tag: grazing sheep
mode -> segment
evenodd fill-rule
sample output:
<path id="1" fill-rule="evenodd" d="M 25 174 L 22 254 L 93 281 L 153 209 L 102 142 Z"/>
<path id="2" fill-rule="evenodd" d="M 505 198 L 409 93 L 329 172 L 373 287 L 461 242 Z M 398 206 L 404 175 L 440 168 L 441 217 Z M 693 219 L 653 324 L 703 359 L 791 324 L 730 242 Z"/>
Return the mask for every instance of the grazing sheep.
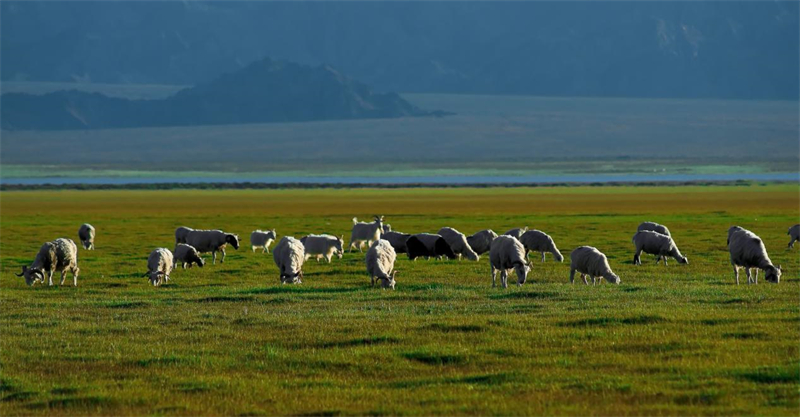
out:
<path id="1" fill-rule="evenodd" d="M 340 260 L 343 255 L 343 236 L 337 237 L 325 234 L 321 235 L 316 235 L 312 234 L 299 239 L 304 246 L 305 256 L 305 260 L 308 260 L 311 256 L 315 256 L 318 262 L 324 257 L 329 264 L 333 255 L 337 255 Z"/>
<path id="2" fill-rule="evenodd" d="M 395 277 L 397 271 L 393 269 L 396 258 L 396 253 L 393 247 L 387 240 L 379 239 L 370 246 L 365 258 L 367 271 L 370 275 L 371 281 L 371 285 L 374 286 L 376 280 L 381 281 L 381 285 L 383 289 L 390 288 L 394 290 L 396 282 Z"/>
<path id="3" fill-rule="evenodd" d="M 501 284 L 503 288 L 507 288 L 508 270 L 513 268 L 518 276 L 517 286 L 521 286 L 525 283 L 527 275 L 530 271 L 530 266 L 525 257 L 525 250 L 523 246 L 517 239 L 512 236 L 503 235 L 496 238 L 491 246 L 489 258 L 490 258 L 492 281 L 492 288 L 496 287 L 496 276 L 497 270 L 501 270 Z"/>
<path id="4" fill-rule="evenodd" d="M 457 254 L 460 259 L 462 255 L 468 259 L 474 261 L 479 261 L 480 257 L 469 245 L 465 236 L 465 235 L 453 228 L 447 227 L 443 227 L 437 233 L 442 236 L 451 248 L 454 253 Z"/>
<path id="5" fill-rule="evenodd" d="M 276 238 L 276 233 L 275 229 L 268 231 L 256 230 L 252 232 L 250 238 L 252 251 L 255 252 L 256 248 L 262 248 L 262 253 L 269 253 L 269 246 Z"/>
<path id="6" fill-rule="evenodd" d="M 741 231 L 745 231 L 747 230 L 743 228 L 738 226 L 731 226 L 728 231 L 727 244 L 729 247 L 731 240 L 731 238 L 733 234 Z"/>
<path id="7" fill-rule="evenodd" d="M 193 246 L 185 244 L 177 244 L 174 251 L 174 260 L 173 269 L 175 269 L 180 261 L 182 269 L 186 269 L 188 264 L 189 269 L 194 264 L 202 268 L 204 265 L 204 260 L 200 256 L 196 249 Z"/>
<path id="8" fill-rule="evenodd" d="M 637 231 L 650 231 L 659 233 L 667 236 L 671 236 L 670 232 L 667 227 L 653 222 L 642 222 L 638 227 Z"/>
<path id="9" fill-rule="evenodd" d="M 186 238 L 190 232 L 194 231 L 194 229 L 187 227 L 182 226 L 175 229 L 175 236 L 176 244 L 182 243 L 186 243 Z"/>
<path id="10" fill-rule="evenodd" d="M 671 237 L 663 234 L 651 231 L 639 231 L 634 235 L 632 240 L 636 249 L 634 257 L 634 265 L 641 265 L 640 255 L 642 252 L 657 255 L 656 265 L 662 258 L 666 267 L 667 263 L 667 256 L 673 257 L 681 264 L 688 264 L 688 259 L 682 255 Z"/>
<path id="11" fill-rule="evenodd" d="M 389 242 L 394 249 L 396 253 L 407 253 L 406 241 L 410 238 L 411 234 L 402 233 L 394 231 L 390 231 L 382 234 L 381 239 Z"/>
<path id="12" fill-rule="evenodd" d="M 516 228 L 509 230 L 508 231 L 503 234 L 507 236 L 512 236 L 519 240 L 524 233 L 528 230 L 527 226 L 523 228 Z"/>
<path id="13" fill-rule="evenodd" d="M 789 228 L 787 233 L 790 237 L 790 241 L 788 245 L 788 249 L 792 249 L 796 241 L 800 241 L 800 224 L 797 224 Z"/>
<path id="14" fill-rule="evenodd" d="M 529 251 L 540 252 L 541 254 L 541 262 L 545 262 L 545 253 L 550 252 L 558 262 L 563 262 L 563 256 L 558 249 L 552 238 L 545 233 L 538 230 L 528 230 L 523 234 L 519 240 L 524 245 L 526 258 L 527 259 Z"/>
<path id="15" fill-rule="evenodd" d="M 490 229 L 486 229 L 478 232 L 468 237 L 467 238 L 467 243 L 479 256 L 489 251 L 493 240 L 499 236 L 496 233 Z"/>
<path id="16" fill-rule="evenodd" d="M 90 224 L 86 223 L 81 225 L 78 232 L 79 238 L 84 248 L 88 250 L 94 250 L 95 228 Z"/>
<path id="17" fill-rule="evenodd" d="M 77 287 L 77 280 L 80 269 L 78 267 L 78 252 L 77 245 L 70 239 L 64 238 L 60 238 L 53 241 L 43 244 L 31 265 L 22 267 L 22 272 L 16 275 L 24 278 L 27 285 L 31 286 L 37 282 L 44 283 L 46 275 L 49 282 L 49 286 L 53 286 L 52 276 L 54 271 L 61 271 L 61 277 L 60 286 L 64 284 L 68 270 L 73 276 L 73 285 Z"/>
<path id="18" fill-rule="evenodd" d="M 287 236 L 282 238 L 273 250 L 273 254 L 274 260 L 280 271 L 280 280 L 282 284 L 290 283 L 295 284 L 302 283 L 303 272 L 302 269 L 305 258 L 304 246 L 302 242 L 292 237 Z"/>
<path id="19" fill-rule="evenodd" d="M 407 253 L 410 260 L 414 260 L 419 257 L 424 257 L 428 259 L 433 256 L 440 260 L 443 255 L 450 259 L 456 259 L 456 255 L 452 250 L 443 237 L 437 234 L 431 234 L 424 233 L 412 235 L 406 242 Z"/>
<path id="20" fill-rule="evenodd" d="M 383 221 L 384 217 L 375 215 L 373 223 L 358 222 L 356 217 L 352 218 L 353 223 L 349 251 L 352 252 L 353 247 L 357 245 L 360 252 L 362 252 L 363 244 L 371 245 L 372 242 L 380 239 L 381 233 L 383 230 Z"/>
<path id="21" fill-rule="evenodd" d="M 226 233 L 220 230 L 192 230 L 186 236 L 185 243 L 194 247 L 198 252 L 203 253 L 212 252 L 212 264 L 215 264 L 217 251 L 222 253 L 221 263 L 224 263 L 226 253 L 225 248 L 229 242 L 236 251 L 239 247 L 239 237 L 234 234 Z"/>
<path id="22" fill-rule="evenodd" d="M 170 275 L 174 265 L 174 260 L 173 255 L 167 248 L 155 248 L 148 257 L 148 270 L 147 274 L 152 285 L 155 286 L 159 286 L 169 281 Z"/>
<path id="23" fill-rule="evenodd" d="M 391 224 L 383 224 L 382 229 L 382 233 L 387 233 L 392 231 L 392 229 Z"/>
<path id="24" fill-rule="evenodd" d="M 739 283 L 739 268 L 744 268 L 748 279 L 748 284 L 754 283 L 757 284 L 758 273 L 758 269 L 764 270 L 766 275 L 766 280 L 776 284 L 780 282 L 781 270 L 780 264 L 777 268 L 772 264 L 762 240 L 755 234 L 745 229 L 740 228 L 737 230 L 729 231 L 729 248 L 731 263 L 733 265 L 737 286 Z M 751 269 L 756 269 L 755 276 L 751 278 Z"/>
<path id="25" fill-rule="evenodd" d="M 618 284 L 622 281 L 617 275 L 613 273 L 608 263 L 606 256 L 594 247 L 586 246 L 582 246 L 575 249 L 571 254 L 570 279 L 570 283 L 574 283 L 574 276 L 576 271 L 579 272 L 585 284 L 589 285 L 585 275 L 589 275 L 592 279 L 592 284 L 596 285 L 596 277 L 598 277 L 597 282 L 604 278 L 610 283 Z"/>

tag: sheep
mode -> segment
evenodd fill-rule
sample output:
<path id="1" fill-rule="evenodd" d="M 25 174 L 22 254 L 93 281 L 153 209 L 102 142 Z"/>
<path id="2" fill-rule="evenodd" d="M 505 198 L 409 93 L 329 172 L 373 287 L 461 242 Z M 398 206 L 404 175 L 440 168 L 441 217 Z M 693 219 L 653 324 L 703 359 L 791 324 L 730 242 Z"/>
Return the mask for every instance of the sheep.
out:
<path id="1" fill-rule="evenodd" d="M 789 228 L 787 233 L 790 237 L 790 241 L 788 245 L 788 249 L 792 249 L 796 241 L 800 241 L 800 224 L 797 224 Z"/>
<path id="2" fill-rule="evenodd" d="M 527 275 L 530 271 L 530 266 L 525 257 L 523 245 L 517 239 L 512 236 L 503 235 L 496 238 L 491 246 L 489 258 L 491 267 L 492 287 L 496 288 L 496 276 L 497 270 L 501 270 L 501 284 L 503 288 L 507 288 L 508 270 L 513 268 L 518 276 L 517 286 L 521 286 L 525 283 Z"/>
<path id="3" fill-rule="evenodd" d="M 204 261 L 197 251 L 193 246 L 185 244 L 177 244 L 173 253 L 174 257 L 173 269 L 177 268 L 178 263 L 181 262 L 182 269 L 186 269 L 188 264 L 189 269 L 194 264 L 202 268 L 204 265 Z"/>
<path id="4" fill-rule="evenodd" d="M 193 229 L 188 227 L 183 226 L 176 228 L 175 233 L 175 235 L 176 245 L 180 243 L 186 243 L 186 238 L 189 233 L 195 230 Z"/>
<path id="5" fill-rule="evenodd" d="M 452 250 L 443 237 L 437 234 L 432 234 L 422 233 L 413 235 L 406 241 L 407 254 L 410 260 L 414 260 L 419 257 L 424 256 L 427 260 L 431 257 L 435 257 L 440 260 L 443 255 L 450 259 L 456 259 L 456 255 Z"/>
<path id="6" fill-rule="evenodd" d="M 653 222 L 643 222 L 638 226 L 637 231 L 650 231 L 659 233 L 663 235 L 669 236 L 671 237 L 670 231 L 667 227 L 657 223 Z"/>
<path id="7" fill-rule="evenodd" d="M 229 242 L 236 251 L 239 247 L 239 239 L 238 235 L 227 233 L 220 230 L 192 230 L 186 235 L 184 243 L 192 246 L 200 253 L 212 252 L 212 264 L 215 264 L 217 250 L 222 253 L 221 263 L 224 263 L 226 253 L 225 248 Z"/>
<path id="8" fill-rule="evenodd" d="M 779 283 L 781 274 L 781 266 L 776 267 L 772 264 L 762 240 L 755 234 L 745 229 L 740 228 L 737 230 L 733 230 L 729 237 L 729 248 L 731 263 L 733 267 L 737 285 L 739 284 L 739 269 L 744 267 L 748 280 L 748 284 L 752 283 L 757 284 L 758 273 L 758 269 L 764 269 L 767 281 L 775 284 Z M 756 269 L 755 277 L 751 278 L 751 269 Z"/>
<path id="9" fill-rule="evenodd" d="M 373 288 L 376 280 L 381 281 L 381 285 L 383 289 L 390 288 L 394 291 L 396 282 L 395 277 L 397 271 L 393 269 L 396 258 L 396 252 L 388 240 L 379 239 L 370 246 L 365 259 L 367 271 L 370 277 Z"/>
<path id="10" fill-rule="evenodd" d="M 545 253 L 550 252 L 558 262 L 563 262 L 563 256 L 558 249 L 552 238 L 544 232 L 537 230 L 528 230 L 523 234 L 519 240 L 523 245 L 525 249 L 525 255 L 527 260 L 529 251 L 540 252 L 541 254 L 541 262 L 545 262 Z"/>
<path id="11" fill-rule="evenodd" d="M 256 230 L 252 232 L 250 238 L 252 251 L 255 253 L 256 248 L 262 248 L 262 253 L 269 253 L 269 246 L 276 238 L 276 233 L 275 229 L 273 229 L 268 231 Z"/>
<path id="12" fill-rule="evenodd" d="M 579 272 L 585 284 L 589 285 L 585 275 L 589 275 L 592 279 L 592 284 L 595 285 L 596 281 L 595 277 L 599 277 L 598 282 L 604 278 L 610 283 L 616 284 L 620 284 L 621 280 L 617 275 L 612 272 L 605 255 L 594 247 L 586 246 L 582 246 L 575 249 L 571 254 L 570 279 L 570 283 L 574 284 L 574 276 L 576 271 Z"/>
<path id="13" fill-rule="evenodd" d="M 27 285 L 31 286 L 37 282 L 44 283 L 46 275 L 48 279 L 49 286 L 53 286 L 52 276 L 54 271 L 61 271 L 61 280 L 59 285 L 63 286 L 66 278 L 66 273 L 69 271 L 73 276 L 73 286 L 77 286 L 77 280 L 80 270 L 78 266 L 78 249 L 76 244 L 71 239 L 65 238 L 60 238 L 53 241 L 43 244 L 31 265 L 22 267 L 22 272 L 14 275 L 24 278 Z"/>
<path id="14" fill-rule="evenodd" d="M 636 249 L 633 261 L 635 265 L 641 265 L 640 254 L 643 252 L 657 256 L 656 264 L 663 259 L 665 267 L 667 264 L 667 256 L 673 257 L 681 264 L 688 264 L 688 259 L 682 255 L 671 237 L 660 233 L 644 230 L 636 233 L 632 239 Z"/>
<path id="15" fill-rule="evenodd" d="M 403 233 L 395 231 L 390 231 L 382 234 L 381 239 L 388 241 L 394 249 L 396 253 L 406 253 L 407 249 L 406 242 L 410 238 L 410 234 Z"/>
<path id="16" fill-rule="evenodd" d="M 146 275 L 149 276 L 150 283 L 154 286 L 159 286 L 170 280 L 170 274 L 174 265 L 174 258 L 172 253 L 166 248 L 155 248 L 148 257 L 148 271 Z"/>
<path id="17" fill-rule="evenodd" d="M 387 233 L 392 231 L 392 229 L 391 224 L 383 224 L 382 229 L 382 233 Z"/>
<path id="18" fill-rule="evenodd" d="M 442 236 L 451 248 L 454 253 L 457 254 L 460 259 L 462 255 L 468 259 L 474 261 L 479 261 L 480 257 L 469 245 L 465 236 L 465 235 L 453 228 L 447 227 L 443 227 L 437 233 Z"/>
<path id="19" fill-rule="evenodd" d="M 282 238 L 273 250 L 273 258 L 280 271 L 280 280 L 283 285 L 289 283 L 296 284 L 302 283 L 303 272 L 302 269 L 305 258 L 305 253 L 303 243 L 293 237 L 286 236 Z"/>
<path id="20" fill-rule="evenodd" d="M 479 255 L 489 252 L 491 245 L 492 241 L 498 236 L 495 232 L 490 229 L 486 229 L 478 232 L 468 237 L 467 238 L 467 242 L 470 247 Z"/>
<path id="21" fill-rule="evenodd" d="M 743 228 L 738 226 L 731 226 L 728 231 L 727 244 L 729 246 L 730 246 L 731 238 L 734 233 L 747 230 Z"/>
<path id="22" fill-rule="evenodd" d="M 349 252 L 352 252 L 353 247 L 357 245 L 360 252 L 363 252 L 362 248 L 365 241 L 369 246 L 374 241 L 380 239 L 381 233 L 383 230 L 383 221 L 384 217 L 375 215 L 373 223 L 358 222 L 356 217 L 352 218 L 353 224 L 349 249 Z"/>
<path id="23" fill-rule="evenodd" d="M 304 246 L 305 256 L 305 260 L 308 260 L 313 254 L 318 262 L 323 258 L 325 258 L 329 264 L 333 255 L 337 255 L 340 260 L 343 255 L 343 236 L 338 237 L 325 234 L 321 235 L 316 235 L 312 234 L 299 239 Z"/>
<path id="24" fill-rule="evenodd" d="M 504 235 L 511 236 L 515 237 L 518 241 L 524 233 L 528 230 L 527 226 L 523 228 L 516 228 L 509 230 L 508 231 L 504 233 Z"/>
<path id="25" fill-rule="evenodd" d="M 81 225 L 78 232 L 79 239 L 86 250 L 94 250 L 95 228 L 90 224 L 86 223 Z"/>

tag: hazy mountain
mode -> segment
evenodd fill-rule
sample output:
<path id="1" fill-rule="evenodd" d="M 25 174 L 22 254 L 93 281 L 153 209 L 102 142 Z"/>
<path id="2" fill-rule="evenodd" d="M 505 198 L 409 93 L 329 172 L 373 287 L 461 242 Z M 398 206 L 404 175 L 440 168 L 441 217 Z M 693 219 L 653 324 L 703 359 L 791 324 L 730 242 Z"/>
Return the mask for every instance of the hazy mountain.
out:
<path id="1" fill-rule="evenodd" d="M 382 91 L 641 97 L 798 98 L 798 3 L 757 1 L 663 2 L 295 2 L 1 2 L 0 35 L 3 55 L 2 80 L 76 81 L 116 83 L 154 83 L 191 85 L 208 81 L 225 72 L 233 71 L 265 56 L 316 66 L 326 63 Z"/>
<path id="2" fill-rule="evenodd" d="M 185 90 L 163 100 L 131 100 L 107 97 L 101 94 L 75 91 L 62 91 L 41 95 L 11 93 L 2 95 L 2 128 L 19 130 L 32 129 L 46 130 L 160 126 L 180 126 L 376 118 L 443 114 L 422 111 L 394 93 L 374 93 L 368 86 L 352 80 L 327 66 L 312 67 L 267 59 L 263 59 L 237 71 Z"/>

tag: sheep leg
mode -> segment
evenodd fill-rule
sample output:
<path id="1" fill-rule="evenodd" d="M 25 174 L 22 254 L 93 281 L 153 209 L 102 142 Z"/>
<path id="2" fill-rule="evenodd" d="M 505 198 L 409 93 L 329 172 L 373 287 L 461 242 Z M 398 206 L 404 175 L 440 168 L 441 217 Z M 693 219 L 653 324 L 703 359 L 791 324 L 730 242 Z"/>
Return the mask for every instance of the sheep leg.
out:
<path id="1" fill-rule="evenodd" d="M 255 252 L 256 246 L 251 246 L 251 249 L 254 254 Z"/>
<path id="2" fill-rule="evenodd" d="M 572 268 L 570 270 L 570 283 L 573 284 L 574 284 L 574 278 L 576 270 Z"/>
<path id="3" fill-rule="evenodd" d="M 72 270 L 73 280 L 73 286 L 77 287 L 77 281 L 80 270 L 76 265 Z"/>
<path id="4" fill-rule="evenodd" d="M 734 272 L 737 286 L 738 284 L 739 286 L 739 268 L 736 266 L 734 266 Z"/>
<path id="5" fill-rule="evenodd" d="M 66 278 L 67 270 L 65 269 L 61 271 L 61 280 L 59 286 L 63 286 Z"/>
<path id="6" fill-rule="evenodd" d="M 371 275 L 370 276 L 371 282 L 371 286 L 374 287 L 375 285 L 375 276 Z"/>
<path id="7" fill-rule="evenodd" d="M 541 262 L 544 263 L 545 261 L 545 252 L 541 252 Z"/>
<path id="8" fill-rule="evenodd" d="M 637 250 L 635 253 L 633 261 L 634 265 L 641 265 L 641 262 L 640 258 L 641 250 Z"/>
<path id="9" fill-rule="evenodd" d="M 214 265 L 216 260 L 216 251 L 212 251 L 212 265 Z"/>
<path id="10" fill-rule="evenodd" d="M 224 261 L 226 253 L 224 248 L 221 248 L 220 251 L 222 255 L 221 259 L 221 263 L 224 263 Z"/>
<path id="11" fill-rule="evenodd" d="M 664 262 L 664 266 L 667 266 L 668 265 L 667 258 L 666 256 L 662 256 L 662 258 Z"/>
<path id="12" fill-rule="evenodd" d="M 755 268 L 754 281 L 755 284 L 758 284 L 758 280 L 759 270 L 758 268 Z"/>
<path id="13" fill-rule="evenodd" d="M 495 288 L 496 286 L 496 275 L 497 271 L 495 267 L 492 264 L 491 268 L 492 284 L 492 288 Z"/>
<path id="14" fill-rule="evenodd" d="M 592 275 L 591 277 L 592 279 L 592 284 L 593 286 L 596 285 L 597 281 L 595 276 Z"/>
<path id="15" fill-rule="evenodd" d="M 507 288 L 507 280 L 508 274 L 506 269 L 502 269 L 501 272 L 501 284 L 504 289 Z"/>
<path id="16" fill-rule="evenodd" d="M 581 278 L 582 278 L 584 283 L 586 284 L 584 285 L 589 285 L 589 282 L 588 284 L 587 278 L 585 274 L 581 273 Z"/>
<path id="17" fill-rule="evenodd" d="M 746 277 L 747 275 L 748 284 L 752 284 L 751 272 L 751 268 L 747 267 L 745 267 Z"/>
<path id="18" fill-rule="evenodd" d="M 54 271 L 52 270 L 50 270 L 46 272 L 48 272 L 48 276 L 49 286 L 53 286 L 54 285 L 53 283 L 52 276 Z"/>

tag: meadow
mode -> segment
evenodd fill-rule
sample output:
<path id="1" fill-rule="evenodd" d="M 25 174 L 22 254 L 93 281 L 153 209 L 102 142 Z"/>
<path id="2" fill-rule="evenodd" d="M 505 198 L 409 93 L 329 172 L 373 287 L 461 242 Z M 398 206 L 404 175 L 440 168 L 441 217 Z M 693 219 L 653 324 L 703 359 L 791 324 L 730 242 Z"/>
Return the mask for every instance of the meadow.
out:
<path id="1" fill-rule="evenodd" d="M 739 186 L 294 190 L 30 191 L 0 192 L 0 279 L 0 415 L 442 415 L 796 415 L 800 406 L 799 249 L 787 250 L 786 228 L 798 222 L 800 202 L 797 184 L 753 184 Z M 329 264 L 308 262 L 303 285 L 281 287 L 271 255 L 250 252 L 249 231 L 275 227 L 280 236 L 327 232 L 348 237 L 353 215 L 365 219 L 382 213 L 396 231 L 433 233 L 446 224 L 468 234 L 489 227 L 499 233 L 524 225 L 551 233 L 566 259 L 564 264 L 532 256 L 533 269 L 524 287 L 492 288 L 487 257 L 477 262 L 397 259 L 397 290 L 370 288 L 361 253 L 348 253 Z M 174 272 L 169 285 L 152 288 L 145 277 L 147 256 L 154 247 L 174 247 L 173 230 L 180 225 L 237 232 L 244 242 L 238 252 L 229 247 L 226 263 Z M 97 227 L 96 251 L 80 251 L 78 287 L 29 287 L 14 274 L 31 262 L 42 242 L 65 236 L 76 240 L 78 227 L 85 221 Z M 773 261 L 784 266 L 780 284 L 743 285 L 735 286 L 725 242 L 727 228 L 736 223 L 761 235 Z M 668 225 L 690 264 L 655 265 L 654 256 L 643 256 L 642 266 L 634 266 L 631 237 L 644 219 Z M 569 251 L 587 243 L 605 252 L 622 285 L 569 285 Z"/>

